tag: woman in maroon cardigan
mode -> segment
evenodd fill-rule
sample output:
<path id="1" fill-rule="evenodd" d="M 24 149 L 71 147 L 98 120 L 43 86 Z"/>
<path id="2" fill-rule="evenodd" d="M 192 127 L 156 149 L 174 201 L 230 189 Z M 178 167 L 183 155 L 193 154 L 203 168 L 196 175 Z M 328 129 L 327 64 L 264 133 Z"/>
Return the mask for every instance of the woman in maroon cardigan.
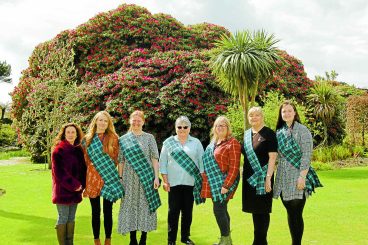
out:
<path id="1" fill-rule="evenodd" d="M 57 236 L 59 244 L 73 244 L 75 216 L 77 205 L 82 199 L 82 192 L 85 186 L 86 167 L 83 152 L 80 145 L 83 134 L 79 126 L 73 123 L 68 123 L 63 125 L 55 140 L 52 155 L 52 202 L 56 205 L 58 213 L 58 218 L 56 226 Z"/>

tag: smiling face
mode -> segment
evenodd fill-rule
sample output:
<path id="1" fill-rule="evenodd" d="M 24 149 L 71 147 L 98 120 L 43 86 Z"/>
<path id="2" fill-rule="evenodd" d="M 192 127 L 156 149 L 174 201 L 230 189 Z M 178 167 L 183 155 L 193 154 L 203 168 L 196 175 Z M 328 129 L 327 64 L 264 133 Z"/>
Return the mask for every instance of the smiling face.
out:
<path id="1" fill-rule="evenodd" d="M 96 132 L 99 133 L 104 133 L 108 127 L 109 122 L 107 117 L 106 116 L 101 114 L 100 117 L 99 115 L 96 121 Z"/>
<path id="2" fill-rule="evenodd" d="M 176 134 L 177 134 L 179 138 L 187 138 L 190 132 L 190 127 L 186 124 L 184 122 L 180 122 L 176 127 Z"/>
<path id="3" fill-rule="evenodd" d="M 70 144 L 74 145 L 74 143 L 77 137 L 77 132 L 75 127 L 71 126 L 70 126 L 65 129 L 65 138 Z"/>
<path id="4" fill-rule="evenodd" d="M 129 123 L 130 121 L 130 126 L 131 130 L 136 131 L 141 131 L 144 124 L 144 121 L 140 116 L 136 115 L 131 117 Z"/>
<path id="5" fill-rule="evenodd" d="M 281 114 L 283 121 L 284 121 L 288 124 L 291 124 L 294 120 L 296 113 L 294 109 L 291 105 L 287 104 L 288 105 L 284 105 L 281 110 Z"/>
<path id="6" fill-rule="evenodd" d="M 255 128 L 262 126 L 264 122 L 264 119 L 262 113 L 258 111 L 250 111 L 248 114 L 248 120 L 251 126 Z"/>
<path id="7" fill-rule="evenodd" d="M 217 135 L 218 135 L 219 139 L 223 139 L 227 137 L 228 133 L 228 126 L 224 120 L 221 120 L 217 122 L 215 126 L 215 130 Z"/>

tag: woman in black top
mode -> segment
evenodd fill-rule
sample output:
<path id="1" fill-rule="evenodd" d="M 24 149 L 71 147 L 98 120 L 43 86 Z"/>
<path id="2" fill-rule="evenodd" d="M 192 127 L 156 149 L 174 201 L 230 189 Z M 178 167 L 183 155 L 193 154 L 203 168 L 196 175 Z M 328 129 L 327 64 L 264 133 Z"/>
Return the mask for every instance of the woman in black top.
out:
<path id="1" fill-rule="evenodd" d="M 244 155 L 242 201 L 242 208 L 243 212 L 252 213 L 254 229 L 254 236 L 253 245 L 262 245 L 267 244 L 267 235 L 270 219 L 270 214 L 272 210 L 272 198 L 273 176 L 277 154 L 277 142 L 275 132 L 264 125 L 264 118 L 263 113 L 260 107 L 253 107 L 249 110 L 248 117 L 251 127 L 251 128 L 244 133 L 244 144 L 242 148 L 242 152 Z"/>

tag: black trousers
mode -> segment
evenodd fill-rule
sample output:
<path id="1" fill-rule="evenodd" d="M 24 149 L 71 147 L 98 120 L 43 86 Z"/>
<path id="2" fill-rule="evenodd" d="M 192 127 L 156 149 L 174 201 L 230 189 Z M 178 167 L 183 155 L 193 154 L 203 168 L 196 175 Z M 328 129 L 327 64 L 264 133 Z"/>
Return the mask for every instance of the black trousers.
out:
<path id="1" fill-rule="evenodd" d="M 267 234 L 269 226 L 270 220 L 270 214 L 268 213 L 264 213 L 266 214 L 252 214 L 254 230 L 254 236 L 253 245 L 267 245 Z"/>
<path id="2" fill-rule="evenodd" d="M 230 232 L 230 217 L 227 208 L 228 201 L 226 201 L 222 203 L 220 202 L 213 202 L 213 210 L 216 220 L 217 223 L 220 230 L 221 236 L 229 236 Z"/>
<path id="3" fill-rule="evenodd" d="M 99 196 L 95 198 L 90 198 L 91 207 L 92 213 L 92 227 L 93 231 L 94 239 L 98 239 L 100 234 L 100 215 L 101 211 L 100 200 L 100 196 Z M 105 199 L 103 199 L 103 209 L 104 221 L 105 237 L 107 238 L 111 238 L 112 228 L 113 224 L 112 215 L 112 209 L 113 203 Z"/>
<path id="4" fill-rule="evenodd" d="M 177 238 L 178 225 L 180 213 L 181 213 L 181 240 L 185 240 L 189 238 L 190 234 L 190 228 L 192 221 L 192 215 L 194 199 L 193 194 L 193 186 L 181 185 L 177 185 L 179 186 L 170 187 L 170 191 L 168 194 L 168 203 L 169 207 L 168 214 L 168 242 L 175 242 Z"/>
<path id="5" fill-rule="evenodd" d="M 287 211 L 289 228 L 292 240 L 292 245 L 301 245 L 302 238 L 304 229 L 304 223 L 302 215 L 306 200 L 305 196 L 303 196 L 303 199 L 296 199 L 288 201 L 284 201 L 281 196 L 282 201 Z"/>

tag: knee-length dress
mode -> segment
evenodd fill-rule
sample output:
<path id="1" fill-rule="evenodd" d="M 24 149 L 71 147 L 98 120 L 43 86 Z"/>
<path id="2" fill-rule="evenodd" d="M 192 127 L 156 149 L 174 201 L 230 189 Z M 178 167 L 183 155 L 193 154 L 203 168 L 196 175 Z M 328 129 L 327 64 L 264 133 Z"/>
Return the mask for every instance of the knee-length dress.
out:
<path id="1" fill-rule="evenodd" d="M 123 174 L 123 184 L 125 195 L 121 202 L 118 220 L 118 233 L 125 234 L 131 231 L 135 231 L 135 230 L 147 232 L 157 229 L 157 212 L 150 213 L 148 203 L 146 199 L 142 184 L 141 184 L 138 176 L 130 165 L 125 159 L 121 150 L 120 152 L 120 162 L 124 161 Z M 134 135 L 139 143 L 151 167 L 153 168 L 151 159 L 159 159 L 159 155 L 157 145 L 153 135 L 148 133 L 143 132 L 141 135 Z M 153 189 L 153 182 L 152 187 Z"/>
<path id="2" fill-rule="evenodd" d="M 244 155 L 243 178 L 242 195 L 242 208 L 243 212 L 253 213 L 257 214 L 266 213 L 271 213 L 272 209 L 272 191 L 263 195 L 256 195 L 256 189 L 249 184 L 247 180 L 254 172 L 245 154 L 244 145 L 242 148 L 242 152 Z M 277 141 L 275 133 L 271 129 L 267 127 L 263 127 L 257 134 L 252 134 L 253 144 L 253 149 L 262 167 L 268 163 L 269 157 L 268 153 L 273 152 L 277 153 Z M 271 181 L 273 186 L 273 175 Z"/>

